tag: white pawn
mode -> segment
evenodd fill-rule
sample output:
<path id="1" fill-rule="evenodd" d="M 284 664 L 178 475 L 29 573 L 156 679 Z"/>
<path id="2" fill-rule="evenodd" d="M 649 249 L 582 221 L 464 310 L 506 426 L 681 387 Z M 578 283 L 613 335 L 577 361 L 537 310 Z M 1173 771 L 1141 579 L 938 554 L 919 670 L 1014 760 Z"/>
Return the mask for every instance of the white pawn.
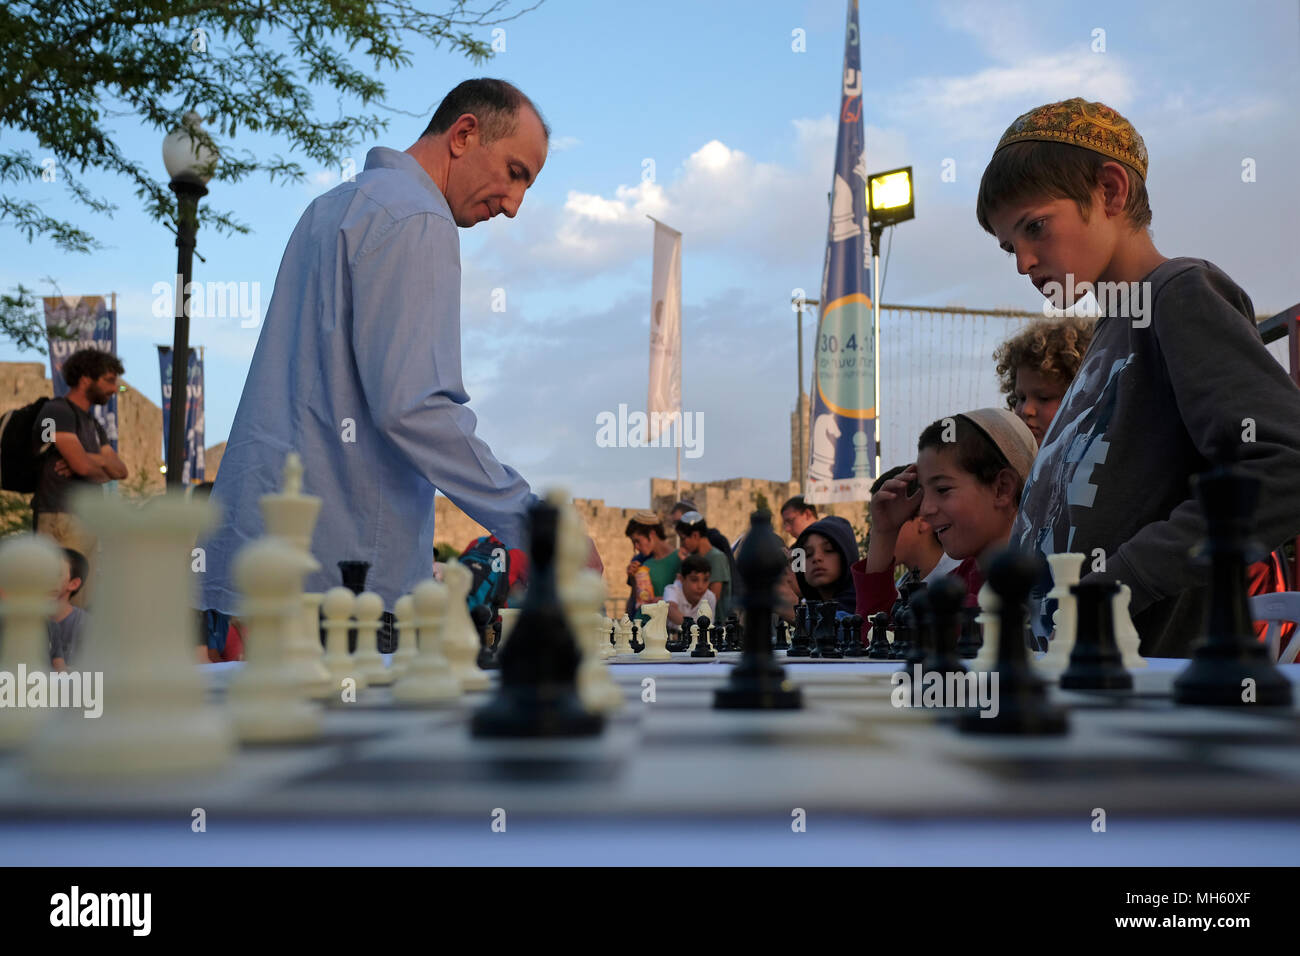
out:
<path id="1" fill-rule="evenodd" d="M 321 725 L 321 709 L 310 701 L 291 660 L 290 624 L 300 617 L 302 578 L 315 561 L 280 538 L 264 537 L 244 546 L 235 557 L 234 577 L 241 596 L 240 616 L 247 630 L 245 662 L 240 672 L 232 679 L 227 694 L 236 734 L 241 741 L 254 743 L 305 741 L 318 736 Z"/>
<path id="2" fill-rule="evenodd" d="M 1132 620 L 1129 608 L 1132 594 L 1131 587 L 1122 583 L 1119 590 L 1113 597 L 1113 614 L 1115 638 L 1122 656 L 1122 665 L 1128 670 L 1144 668 L 1148 666 L 1147 660 L 1141 656 L 1139 649 L 1140 636 Z"/>
<path id="3" fill-rule="evenodd" d="M 302 493 L 303 468 L 300 456 L 295 452 L 288 452 L 283 465 L 281 491 L 277 494 L 262 495 L 259 502 L 267 535 L 283 538 L 312 561 L 305 574 L 318 571 L 320 567 L 311 554 L 311 540 L 322 502 L 322 498 Z M 286 622 L 287 635 L 286 660 L 312 698 L 322 700 L 331 696 L 333 688 L 329 673 L 322 662 L 322 650 L 319 637 L 321 594 L 302 594 L 301 613 L 296 620 Z"/>
<path id="4" fill-rule="evenodd" d="M 456 677 L 464 690 L 483 690 L 490 687 L 490 678 L 477 666 L 477 657 L 480 645 L 476 629 L 468 610 L 467 597 L 472 581 L 472 572 L 460 562 L 450 562 L 444 570 L 444 583 L 447 589 L 447 610 L 444 620 L 441 645 Z"/>
<path id="5" fill-rule="evenodd" d="M 50 673 L 49 642 L 46 621 L 55 610 L 55 597 L 61 581 L 63 554 L 47 537 L 24 534 L 6 539 L 0 546 L 0 592 L 5 596 L 0 608 L 4 621 L 4 631 L 0 646 L 0 680 L 8 677 L 8 690 L 0 690 L 0 750 L 18 746 L 28 741 L 51 711 L 46 707 L 34 708 L 19 704 L 18 697 L 26 698 L 28 689 L 27 674 Z"/>
<path id="6" fill-rule="evenodd" d="M 395 630 L 397 645 L 391 661 L 391 669 L 394 679 L 400 678 L 407 673 L 411 664 L 418 657 L 417 644 L 417 633 L 414 623 L 414 609 L 412 596 L 408 594 L 399 597 L 394 606 Z"/>
<path id="7" fill-rule="evenodd" d="M 348 631 L 352 626 L 351 619 L 356 601 L 355 595 L 348 588 L 339 586 L 331 589 L 325 593 L 322 603 L 324 618 L 323 626 L 326 633 L 326 649 L 324 664 L 329 672 L 332 685 L 330 703 L 342 698 L 332 696 L 341 692 L 343 680 L 354 679 L 356 690 L 364 689 L 367 683 L 348 648 Z"/>
<path id="8" fill-rule="evenodd" d="M 415 613 L 414 622 L 418 632 L 418 654 L 406 672 L 393 686 L 393 696 L 398 703 L 409 705 L 437 704 L 457 701 L 461 695 L 461 688 L 441 647 L 441 631 L 447 606 L 447 588 L 431 578 L 418 583 L 411 596 Z"/>
<path id="9" fill-rule="evenodd" d="M 1054 630 L 1047 653 L 1041 661 L 1046 670 L 1064 671 L 1068 667 L 1070 655 L 1074 647 L 1077 627 L 1077 599 L 1070 589 L 1080 581 L 1082 566 L 1086 556 L 1078 553 L 1063 553 L 1046 556 L 1051 569 L 1054 586 L 1046 597 L 1057 600 L 1057 609 L 1053 617 Z"/>
<path id="10" fill-rule="evenodd" d="M 615 651 L 614 646 L 610 641 L 611 632 L 615 627 L 615 623 L 612 619 L 602 615 L 603 639 L 599 651 L 601 659 L 608 659 L 615 656 Z"/>
<path id="11" fill-rule="evenodd" d="M 691 648 L 695 647 L 698 641 L 700 632 L 697 624 L 692 623 L 689 634 Z"/>
<path id="12" fill-rule="evenodd" d="M 599 649 L 602 644 L 608 646 L 608 635 L 603 616 L 596 610 L 604 596 L 605 589 L 602 577 L 594 571 L 582 571 L 573 587 L 573 609 L 577 615 L 585 614 L 591 622 L 577 634 L 581 659 L 577 675 L 577 685 L 581 702 L 592 713 L 611 713 L 622 709 L 625 703 L 623 694 L 600 655 Z"/>
<path id="13" fill-rule="evenodd" d="M 384 609 L 383 600 L 377 593 L 366 591 L 356 596 L 355 611 L 357 638 L 357 649 L 353 660 L 367 686 L 384 686 L 392 683 L 394 676 L 391 670 L 385 666 L 383 657 L 378 648 L 381 619 Z"/>
<path id="14" fill-rule="evenodd" d="M 626 615 L 618 622 L 615 634 L 616 643 L 614 649 L 614 655 L 630 655 L 635 653 L 631 645 L 632 624 L 630 618 Z"/>
<path id="15" fill-rule="evenodd" d="M 1000 599 L 986 581 L 981 588 L 978 595 L 980 612 L 975 619 L 981 627 L 983 641 L 980 649 L 970 666 L 973 671 L 991 671 L 996 665 L 998 647 Z"/>
<path id="16" fill-rule="evenodd" d="M 646 662 L 657 662 L 672 661 L 672 656 L 666 647 L 668 636 L 666 625 L 668 606 L 667 602 L 661 601 L 654 604 L 643 605 L 641 611 L 650 618 L 642 630 L 642 641 L 645 647 L 638 659 Z"/>

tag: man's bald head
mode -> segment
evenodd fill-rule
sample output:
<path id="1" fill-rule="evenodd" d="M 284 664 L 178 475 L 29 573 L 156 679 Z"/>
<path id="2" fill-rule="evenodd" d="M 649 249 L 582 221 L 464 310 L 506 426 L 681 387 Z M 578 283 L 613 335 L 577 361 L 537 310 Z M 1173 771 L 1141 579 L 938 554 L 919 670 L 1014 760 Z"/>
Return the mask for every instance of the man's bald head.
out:
<path id="1" fill-rule="evenodd" d="M 486 145 L 514 134 L 518 127 L 520 108 L 526 108 L 535 114 L 541 123 L 546 138 L 549 142 L 550 128 L 533 102 L 515 86 L 503 80 L 490 78 L 477 78 L 462 82 L 446 95 L 435 112 L 422 137 L 446 133 L 461 116 L 469 114 L 477 118 L 482 142 Z"/>

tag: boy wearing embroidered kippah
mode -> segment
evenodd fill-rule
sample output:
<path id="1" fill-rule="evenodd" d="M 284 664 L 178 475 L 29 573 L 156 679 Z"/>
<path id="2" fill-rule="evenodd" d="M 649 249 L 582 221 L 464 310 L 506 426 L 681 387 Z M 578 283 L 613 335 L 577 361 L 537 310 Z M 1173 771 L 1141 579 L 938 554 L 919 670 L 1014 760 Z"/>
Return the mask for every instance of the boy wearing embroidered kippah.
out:
<path id="1" fill-rule="evenodd" d="M 1229 458 L 1262 483 L 1253 534 L 1268 549 L 1300 532 L 1300 391 L 1262 344 L 1249 296 L 1222 271 L 1203 259 L 1163 257 L 1146 229 L 1152 219 L 1145 183 L 1149 157 L 1135 127 L 1111 108 L 1077 98 L 1036 108 L 1018 118 L 1002 137 L 980 183 L 976 218 L 1016 262 L 1017 270 L 1060 307 L 1070 307 L 1091 287 L 1102 312 L 1081 365 L 1043 438 L 1011 534 L 1011 543 L 1046 554 L 1075 551 L 1086 555 L 1085 576 L 1123 581 L 1133 589 L 1130 608 L 1144 656 L 1185 657 L 1204 629 L 1205 581 L 1188 556 L 1204 533 L 1204 522 L 1188 482 L 1214 462 Z M 1031 619 L 1040 640 L 1049 634 L 1045 580 L 1036 594 Z"/>

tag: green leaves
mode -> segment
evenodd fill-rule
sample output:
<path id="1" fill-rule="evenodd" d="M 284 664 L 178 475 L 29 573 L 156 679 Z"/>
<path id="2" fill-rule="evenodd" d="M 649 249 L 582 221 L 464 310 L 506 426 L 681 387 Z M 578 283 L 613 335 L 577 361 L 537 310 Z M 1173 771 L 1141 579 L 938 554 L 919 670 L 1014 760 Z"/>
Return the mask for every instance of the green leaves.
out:
<path id="1" fill-rule="evenodd" d="M 0 151 L 0 224 L 18 229 L 30 242 L 41 236 L 68 252 L 88 252 L 101 246 L 88 229 L 46 214 L 42 205 L 61 188 L 94 215 L 117 208 L 85 188 L 77 177 L 90 169 L 128 178 L 150 217 L 170 223 L 175 208 L 161 164 L 151 155 L 146 164 L 123 154 L 105 120 L 126 117 L 158 132 L 160 141 L 191 108 L 206 118 L 205 142 L 222 154 L 213 180 L 232 182 L 262 171 L 275 180 L 301 181 L 304 168 L 277 155 L 264 160 L 232 143 L 240 129 L 281 138 L 316 165 L 338 167 L 360 141 L 374 137 L 387 128 L 388 119 L 346 107 L 345 100 L 383 108 L 387 90 L 378 75 L 413 64 L 411 45 L 423 40 L 482 63 L 491 57 L 490 45 L 472 34 L 534 10 L 541 0 L 511 15 L 508 0 L 492 0 L 479 10 L 469 10 L 466 0 L 453 0 L 445 13 L 423 12 L 410 0 L 121 0 L 111 5 L 93 0 L 39 0 L 7 3 L 0 11 L 0 133 L 17 130 L 35 137 L 45 155 L 37 157 L 24 150 Z M 230 234 L 249 230 L 207 202 L 199 208 L 203 226 Z M 312 89 L 328 89 L 338 95 L 337 118 L 328 121 L 316 115 Z"/>

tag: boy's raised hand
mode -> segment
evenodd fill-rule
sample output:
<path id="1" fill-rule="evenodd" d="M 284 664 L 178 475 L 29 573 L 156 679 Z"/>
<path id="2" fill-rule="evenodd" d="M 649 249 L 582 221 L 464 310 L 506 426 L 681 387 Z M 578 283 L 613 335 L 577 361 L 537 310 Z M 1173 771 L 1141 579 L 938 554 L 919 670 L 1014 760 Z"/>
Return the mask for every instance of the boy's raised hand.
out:
<path id="1" fill-rule="evenodd" d="M 915 464 L 909 466 L 896 477 L 885 482 L 870 500 L 869 509 L 872 536 L 878 533 L 896 536 L 903 525 L 919 512 L 923 496 L 920 492 L 908 497 L 908 487 L 919 478 Z"/>

